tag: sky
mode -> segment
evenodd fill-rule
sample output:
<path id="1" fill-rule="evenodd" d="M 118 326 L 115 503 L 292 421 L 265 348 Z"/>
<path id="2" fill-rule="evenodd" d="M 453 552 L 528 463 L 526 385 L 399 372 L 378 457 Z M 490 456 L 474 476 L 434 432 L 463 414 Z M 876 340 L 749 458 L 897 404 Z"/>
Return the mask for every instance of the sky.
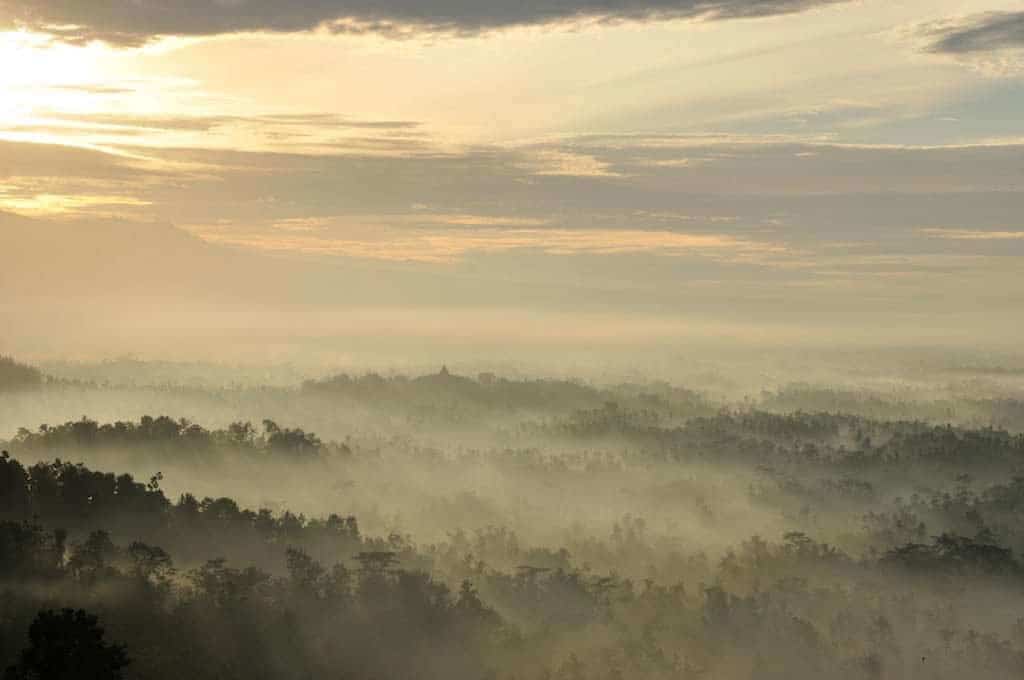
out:
<path id="1" fill-rule="evenodd" d="M 579 343 L 675 342 L 692 337 L 782 342 L 953 343 L 1011 347 L 1024 327 L 1024 2 L 1000 0 L 552 0 L 548 2 L 436 0 L 110 0 L 0 0 L 0 303 L 7 331 L 0 350 L 56 354 L 78 345 L 112 353 L 157 337 L 203 346 L 212 327 L 242 337 L 257 327 L 269 337 L 431 337 Z"/>

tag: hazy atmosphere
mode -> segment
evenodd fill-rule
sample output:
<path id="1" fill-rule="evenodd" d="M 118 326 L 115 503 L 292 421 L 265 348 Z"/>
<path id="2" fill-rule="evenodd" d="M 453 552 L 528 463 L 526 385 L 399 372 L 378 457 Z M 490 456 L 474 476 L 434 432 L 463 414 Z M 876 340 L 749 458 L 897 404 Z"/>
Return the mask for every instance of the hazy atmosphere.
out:
<path id="1" fill-rule="evenodd" d="M 1024 32 L 1024 2 L 1004 0 L 377 0 L 0 0 L 0 674 L 4 680 L 239 679 L 636 680 L 999 679 L 1024 676 Z"/>

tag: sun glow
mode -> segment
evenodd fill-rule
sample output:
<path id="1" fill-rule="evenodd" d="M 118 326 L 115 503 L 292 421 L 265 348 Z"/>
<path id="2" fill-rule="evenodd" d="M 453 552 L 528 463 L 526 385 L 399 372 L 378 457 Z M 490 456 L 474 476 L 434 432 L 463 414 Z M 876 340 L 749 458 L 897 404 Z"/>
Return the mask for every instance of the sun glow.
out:
<path id="1" fill-rule="evenodd" d="M 101 45 L 73 46 L 54 43 L 44 35 L 19 31 L 0 33 L 0 123 L 7 125 L 16 124 L 34 115 L 54 111 L 82 113 L 100 109 L 99 97 L 117 93 L 109 85 L 111 50 Z"/>

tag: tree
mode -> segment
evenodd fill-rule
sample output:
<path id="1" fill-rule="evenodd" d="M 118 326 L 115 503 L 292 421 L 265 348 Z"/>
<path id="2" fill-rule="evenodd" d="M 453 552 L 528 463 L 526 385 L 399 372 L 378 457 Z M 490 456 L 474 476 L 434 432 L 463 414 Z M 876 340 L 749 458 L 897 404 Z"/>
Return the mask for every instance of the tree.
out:
<path id="1" fill-rule="evenodd" d="M 43 381 L 42 373 L 36 368 L 19 363 L 10 357 L 0 356 L 0 391 L 31 388 L 41 385 Z"/>
<path id="2" fill-rule="evenodd" d="M 469 612 L 475 614 L 485 610 L 485 606 L 481 600 L 477 591 L 472 582 L 468 579 L 464 579 L 461 584 L 460 590 L 456 605 L 459 610 Z"/>
<path id="3" fill-rule="evenodd" d="M 238 421 L 230 424 L 227 431 L 229 440 L 239 446 L 251 446 L 255 438 L 256 431 L 251 422 L 245 421 Z M 267 420 L 263 423 L 271 423 L 272 421 Z"/>
<path id="4" fill-rule="evenodd" d="M 106 531 L 99 530 L 91 533 L 85 542 L 75 547 L 68 564 L 73 573 L 84 579 L 95 579 L 100 576 L 107 573 L 118 554 L 118 550 Z"/>
<path id="5" fill-rule="evenodd" d="M 9 454 L 5 449 L 0 455 L 0 516 L 9 517 L 24 518 L 29 515 L 30 505 L 30 497 L 28 485 L 28 476 L 23 466 L 16 460 L 11 459 Z"/>
<path id="6" fill-rule="evenodd" d="M 152 578 L 159 582 L 164 582 L 169 577 L 173 570 L 173 563 L 171 557 L 162 548 L 135 541 L 128 547 L 128 554 L 132 561 L 135 575 L 146 582 Z"/>
<path id="7" fill-rule="evenodd" d="M 130 662 L 123 646 L 104 642 L 104 630 L 98 625 L 97 618 L 82 610 L 64 609 L 58 612 L 51 610 L 40 612 L 30 627 L 28 634 L 30 645 L 21 653 L 18 665 L 7 668 L 3 680 L 118 680 L 122 677 L 122 671 Z"/>
<path id="8" fill-rule="evenodd" d="M 289 547 L 286 551 L 286 562 L 291 582 L 294 588 L 300 592 L 317 595 L 321 581 L 325 574 L 325 570 L 318 562 L 314 560 L 303 550 Z"/>

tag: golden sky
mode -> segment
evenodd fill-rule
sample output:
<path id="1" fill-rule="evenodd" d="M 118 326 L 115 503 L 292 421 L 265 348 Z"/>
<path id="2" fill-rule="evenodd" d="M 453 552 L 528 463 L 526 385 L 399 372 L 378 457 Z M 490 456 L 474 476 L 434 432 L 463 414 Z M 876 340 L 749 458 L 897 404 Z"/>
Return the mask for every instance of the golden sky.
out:
<path id="1" fill-rule="evenodd" d="M 769 295 L 780 308 L 858 308 L 873 299 L 889 314 L 948 314 L 983 297 L 1002 310 L 1023 303 L 1024 213 L 1024 3 L 999 0 L 567 0 L 546 4 L 328 0 L 189 0 L 178 2 L 7 0 L 0 9 L 0 236 L 35 259 L 24 233 L 57 225 L 84 239 L 112 224 L 131 225 L 142 240 L 167 227 L 215 251 L 304 262 L 310 272 L 344 263 L 386 265 L 394 302 L 415 277 L 447 277 L 432 302 L 483 304 L 479 291 L 502 291 L 503 304 L 530 309 L 550 306 L 552 299 L 624 310 L 656 297 L 649 315 L 683 319 Z M 516 298 L 516 285 L 558 292 Z M 19 284 L 9 272 L 0 285 Z"/>

